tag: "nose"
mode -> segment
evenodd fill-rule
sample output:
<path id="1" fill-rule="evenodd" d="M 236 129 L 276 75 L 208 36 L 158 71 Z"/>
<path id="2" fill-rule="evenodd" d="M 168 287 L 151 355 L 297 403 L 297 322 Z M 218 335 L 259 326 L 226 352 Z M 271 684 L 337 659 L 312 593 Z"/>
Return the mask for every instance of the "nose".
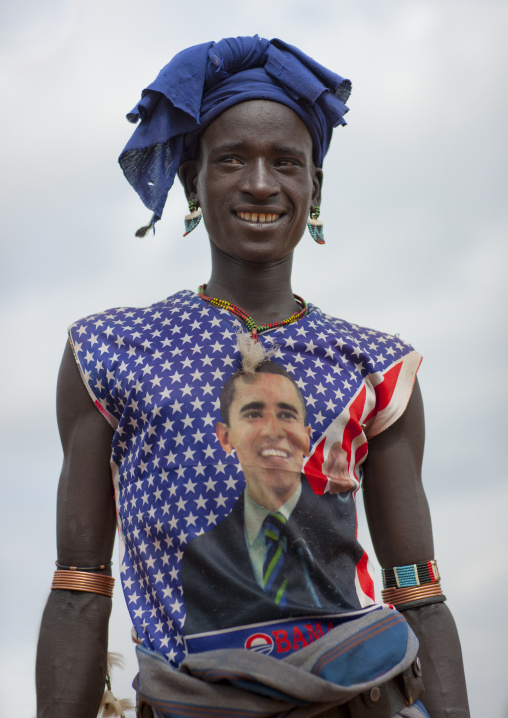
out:
<path id="1" fill-rule="evenodd" d="M 276 415 L 270 412 L 267 412 L 264 417 L 263 425 L 262 430 L 262 436 L 270 438 L 279 438 L 283 436 L 284 430 Z"/>
<path id="2" fill-rule="evenodd" d="M 243 181 L 241 187 L 241 191 L 252 196 L 258 200 L 264 200 L 277 194 L 279 190 L 278 183 L 268 163 L 265 162 L 263 158 L 257 158 L 247 169 L 243 176 Z"/>

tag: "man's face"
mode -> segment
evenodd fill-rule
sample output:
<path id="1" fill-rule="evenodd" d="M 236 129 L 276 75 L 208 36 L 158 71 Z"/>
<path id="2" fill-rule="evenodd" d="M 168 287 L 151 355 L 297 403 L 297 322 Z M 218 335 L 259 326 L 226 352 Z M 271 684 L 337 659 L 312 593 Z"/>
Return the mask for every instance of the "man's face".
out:
<path id="1" fill-rule="evenodd" d="M 237 259 L 259 262 L 276 261 L 290 254 L 299 242 L 305 229 L 311 205 L 319 204 L 322 171 L 315 168 L 312 157 L 312 141 L 306 126 L 292 110 L 279 103 L 267 101 L 248 101 L 224 111 L 201 135 L 199 159 L 196 163 L 197 173 L 193 185 L 210 239 L 220 250 Z"/>
<path id="2" fill-rule="evenodd" d="M 266 373 L 261 373 L 248 378 L 240 377 L 235 382 L 235 391 L 229 414 L 229 426 L 221 422 L 217 423 L 217 435 L 222 446 L 228 454 L 235 450 L 245 476 L 250 495 L 262 505 L 272 509 L 274 501 L 280 506 L 290 497 L 299 484 L 304 455 L 309 455 L 311 428 L 304 423 L 304 414 L 300 396 L 291 381 L 284 376 Z"/>

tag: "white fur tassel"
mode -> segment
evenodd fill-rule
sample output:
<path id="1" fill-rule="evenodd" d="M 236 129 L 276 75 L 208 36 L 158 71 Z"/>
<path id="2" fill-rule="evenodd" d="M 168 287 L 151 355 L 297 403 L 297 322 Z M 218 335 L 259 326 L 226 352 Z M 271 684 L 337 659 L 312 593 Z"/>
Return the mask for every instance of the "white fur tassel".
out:
<path id="1" fill-rule="evenodd" d="M 125 718 L 124 712 L 128 710 L 134 710 L 135 707 L 133 702 L 129 699 L 117 699 L 110 690 L 107 689 L 104 694 L 101 704 L 102 713 L 98 714 L 103 718 L 110 718 L 112 717 Z"/>
<path id="2" fill-rule="evenodd" d="M 241 356 L 241 370 L 246 374 L 254 374 L 257 367 L 267 361 L 276 354 L 279 346 L 274 343 L 267 347 L 260 341 L 254 340 L 250 333 L 240 330 L 237 334 L 237 346 Z"/>
<path id="3" fill-rule="evenodd" d="M 108 653 L 107 658 L 107 665 L 106 688 L 101 703 L 99 711 L 98 718 L 111 718 L 116 717 L 121 718 L 125 718 L 124 713 L 129 710 L 134 710 L 136 705 L 129 699 L 117 699 L 111 691 L 111 681 L 110 677 L 112 669 L 116 667 L 122 668 L 124 664 L 122 656 L 117 653 Z"/>

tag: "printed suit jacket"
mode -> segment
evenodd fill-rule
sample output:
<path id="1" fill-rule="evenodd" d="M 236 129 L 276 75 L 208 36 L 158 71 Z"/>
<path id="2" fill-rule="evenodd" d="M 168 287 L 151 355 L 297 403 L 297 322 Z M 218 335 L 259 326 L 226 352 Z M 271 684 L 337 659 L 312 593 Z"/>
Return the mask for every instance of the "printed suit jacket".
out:
<path id="1" fill-rule="evenodd" d="M 316 496 L 306 478 L 302 474 L 302 493 L 288 521 L 286 531 L 288 548 L 285 568 L 288 572 L 287 605 L 281 609 L 259 585 L 255 579 L 244 531 L 244 495 L 242 494 L 230 514 L 217 526 L 192 540 L 187 546 L 183 556 L 181 573 L 186 616 L 184 631 L 186 635 L 290 617 L 326 614 L 361 608 L 355 588 L 355 568 L 363 553 L 357 545 L 347 541 L 346 536 L 355 535 L 348 523 L 356 521 L 354 493 Z M 323 526 L 334 526 L 333 532 L 323 533 Z M 309 589 L 310 580 L 314 590 Z"/>

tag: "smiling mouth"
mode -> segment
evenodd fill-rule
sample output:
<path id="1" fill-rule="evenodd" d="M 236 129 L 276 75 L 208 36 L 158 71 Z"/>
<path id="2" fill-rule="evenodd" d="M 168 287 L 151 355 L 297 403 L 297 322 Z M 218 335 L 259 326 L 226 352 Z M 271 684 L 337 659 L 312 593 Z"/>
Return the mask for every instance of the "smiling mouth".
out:
<path id="1" fill-rule="evenodd" d="M 236 212 L 236 214 L 241 220 L 257 224 L 262 223 L 267 223 L 274 222 L 280 218 L 281 214 L 269 213 L 260 213 L 240 212 Z"/>
<path id="2" fill-rule="evenodd" d="M 286 459 L 290 457 L 290 453 L 284 450 L 271 448 L 266 448 L 260 452 L 262 457 L 267 457 L 271 456 L 278 457 Z"/>

